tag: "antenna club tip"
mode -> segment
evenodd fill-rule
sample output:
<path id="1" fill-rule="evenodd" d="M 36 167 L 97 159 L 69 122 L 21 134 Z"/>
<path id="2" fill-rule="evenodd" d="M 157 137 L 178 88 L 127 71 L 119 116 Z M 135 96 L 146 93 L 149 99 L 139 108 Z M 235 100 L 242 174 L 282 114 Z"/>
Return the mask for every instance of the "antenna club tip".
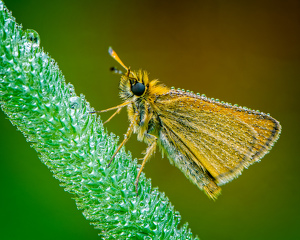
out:
<path id="1" fill-rule="evenodd" d="M 113 47 L 109 47 L 108 51 L 111 57 L 112 57 L 122 66 L 127 70 L 129 69 L 125 66 L 116 53 L 112 48 Z"/>
<path id="2" fill-rule="evenodd" d="M 108 51 L 108 52 L 111 56 L 113 52 L 114 51 L 111 46 L 109 46 Z"/>

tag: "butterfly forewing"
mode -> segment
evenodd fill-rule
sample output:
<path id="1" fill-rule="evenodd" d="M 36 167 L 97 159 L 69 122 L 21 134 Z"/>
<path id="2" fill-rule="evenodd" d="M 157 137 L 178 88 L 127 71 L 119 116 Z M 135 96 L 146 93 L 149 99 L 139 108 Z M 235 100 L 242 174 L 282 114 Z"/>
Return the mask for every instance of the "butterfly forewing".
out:
<path id="1" fill-rule="evenodd" d="M 277 139 L 279 131 L 279 123 L 268 115 L 216 102 L 193 94 L 172 90 L 166 94 L 159 96 L 156 100 L 154 110 L 158 114 L 161 124 L 161 132 L 166 135 L 165 138 L 172 142 L 171 145 L 185 153 L 186 158 L 196 163 L 206 177 L 211 179 L 207 182 L 213 181 L 218 185 L 224 184 L 240 174 L 243 169 L 261 158 L 271 147 L 273 142 Z M 180 169 L 181 162 L 174 162 Z M 162 145 L 169 144 L 164 141 Z M 168 152 L 168 147 L 164 149 Z M 198 185 L 193 178 L 191 179 Z M 203 188 L 203 186 L 198 187 Z"/>

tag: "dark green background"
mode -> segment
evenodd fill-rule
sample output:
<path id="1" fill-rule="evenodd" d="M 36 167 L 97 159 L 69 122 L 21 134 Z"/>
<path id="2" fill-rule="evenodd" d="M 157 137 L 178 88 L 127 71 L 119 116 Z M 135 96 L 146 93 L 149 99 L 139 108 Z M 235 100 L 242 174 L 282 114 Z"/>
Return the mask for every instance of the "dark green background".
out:
<path id="1" fill-rule="evenodd" d="M 158 78 L 167 85 L 188 89 L 222 100 L 270 113 L 281 122 L 283 129 L 281 137 L 272 150 L 261 162 L 252 166 L 237 179 L 223 187 L 222 195 L 214 202 L 187 180 L 183 174 L 158 153 L 145 167 L 146 176 L 152 179 L 152 183 L 165 193 L 182 216 L 182 222 L 188 222 L 193 232 L 203 240 L 272 239 L 299 239 L 300 212 L 299 171 L 300 164 L 299 141 L 300 19 L 300 1 L 110 1 L 75 1 L 5 0 L 6 4 L 23 28 L 35 29 L 40 35 L 42 47 L 57 61 L 68 82 L 74 83 L 77 94 L 83 93 L 92 106 L 99 110 L 115 106 L 121 102 L 118 96 L 118 76 L 111 74 L 108 69 L 116 64 L 107 53 L 108 46 L 113 46 L 125 64 L 135 69 L 142 68 L 149 70 L 151 78 Z M 36 153 L 25 140 L 21 133 L 16 131 L 1 111 L 0 115 L 1 185 L 0 210 L 1 214 L 0 239 L 99 239 L 97 233 L 77 210 L 71 195 L 63 191 L 48 169 L 39 161 Z M 128 127 L 127 117 L 125 111 L 107 125 L 108 130 L 122 136 Z M 135 157 L 139 157 L 147 145 L 137 142 L 135 135 L 126 146 Z"/>

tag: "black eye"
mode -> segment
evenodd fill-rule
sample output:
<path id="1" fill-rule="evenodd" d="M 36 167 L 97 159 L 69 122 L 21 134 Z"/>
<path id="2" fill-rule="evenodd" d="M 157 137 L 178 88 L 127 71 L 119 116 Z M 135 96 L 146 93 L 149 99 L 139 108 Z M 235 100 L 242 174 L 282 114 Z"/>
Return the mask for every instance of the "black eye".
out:
<path id="1" fill-rule="evenodd" d="M 145 85 L 139 82 L 137 82 L 137 83 L 131 86 L 131 91 L 132 91 L 134 95 L 139 96 L 140 96 L 144 93 L 145 89 Z"/>

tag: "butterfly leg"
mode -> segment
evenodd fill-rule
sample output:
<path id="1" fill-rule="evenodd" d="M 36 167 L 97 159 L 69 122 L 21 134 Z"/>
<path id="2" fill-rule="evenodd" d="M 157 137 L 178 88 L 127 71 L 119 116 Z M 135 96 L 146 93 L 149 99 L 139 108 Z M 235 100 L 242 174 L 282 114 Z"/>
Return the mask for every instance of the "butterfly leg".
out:
<path id="1" fill-rule="evenodd" d="M 92 113 L 99 113 L 106 112 L 117 109 L 122 108 L 130 104 L 132 102 L 125 102 L 121 104 L 114 107 L 112 107 L 104 110 L 89 112 Z"/>
<path id="2" fill-rule="evenodd" d="M 122 110 L 122 107 L 120 107 L 120 109 L 119 107 L 115 113 L 111 115 L 111 117 L 104 122 L 103 125 L 107 123 L 116 115 Z"/>
<path id="3" fill-rule="evenodd" d="M 125 135 L 124 134 L 124 139 L 120 145 L 119 145 L 117 149 L 114 153 L 110 160 L 110 161 L 107 166 L 108 167 L 109 167 L 117 153 L 118 153 L 122 146 L 126 145 L 125 144 L 129 139 L 132 133 L 134 128 L 135 121 L 136 120 L 132 121 L 128 128 L 128 129 Z"/>
<path id="4" fill-rule="evenodd" d="M 117 109 L 117 110 L 109 119 L 104 122 L 104 124 L 110 121 L 114 116 L 120 112 L 122 108 L 130 104 L 132 102 L 125 102 L 117 106 L 103 110 L 90 112 L 88 113 L 101 113 L 106 112 Z"/>
<path id="5" fill-rule="evenodd" d="M 136 193 L 138 196 L 138 184 L 140 176 L 145 165 L 147 161 L 152 155 L 154 153 L 155 153 L 156 148 L 157 144 L 157 137 L 153 135 L 149 134 L 145 134 L 145 139 L 148 144 L 148 148 L 146 150 L 145 157 L 144 155 L 143 161 L 140 168 L 135 182 Z"/>

